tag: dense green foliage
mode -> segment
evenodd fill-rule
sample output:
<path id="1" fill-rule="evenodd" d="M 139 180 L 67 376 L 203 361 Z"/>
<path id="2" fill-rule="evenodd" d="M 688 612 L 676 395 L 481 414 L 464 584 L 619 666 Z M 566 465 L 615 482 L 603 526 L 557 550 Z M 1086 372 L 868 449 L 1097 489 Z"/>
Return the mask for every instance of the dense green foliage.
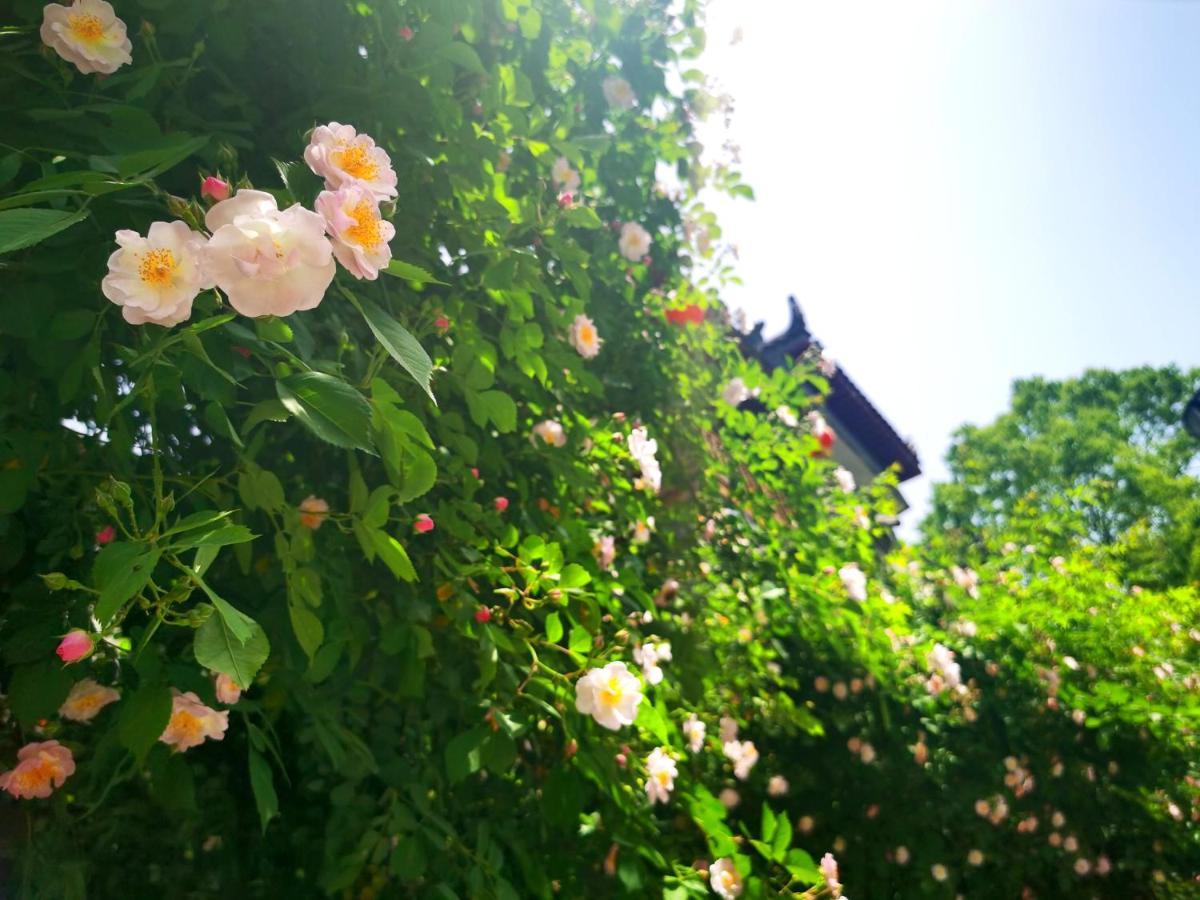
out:
<path id="1" fill-rule="evenodd" d="M 0 649 L 6 702 L 0 768 L 31 742 L 60 741 L 78 769 L 46 799 L 2 799 L 13 893 L 33 897 L 682 897 L 711 895 L 707 865 L 732 859 L 748 897 L 831 895 L 814 859 L 833 849 L 850 897 L 1182 896 L 1196 872 L 1197 599 L 1188 587 L 1132 594 L 1120 549 L 1079 541 L 1070 506 L 1013 515 L 970 545 L 931 540 L 918 552 L 894 547 L 876 517 L 893 512 L 887 482 L 846 492 L 802 418 L 827 386 L 807 360 L 768 375 L 741 357 L 705 268 L 707 214 L 694 197 L 706 181 L 745 194 L 734 172 L 701 163 L 691 124 L 714 103 L 691 65 L 704 40 L 694 3 L 492 0 L 254 3 L 130 0 L 116 9 L 133 34 L 132 64 L 105 78 L 81 74 L 38 42 L 41 4 L 21 2 L 4 32 L 0 229 L 6 315 L 0 319 Z M 390 274 L 361 282 L 340 269 L 319 308 L 282 318 L 237 316 L 220 290 L 203 291 L 185 324 L 130 326 L 99 290 L 116 230 L 177 218 L 201 229 L 200 176 L 213 173 L 311 207 L 320 184 L 300 159 L 311 128 L 348 121 L 386 148 L 398 175 Z M 610 731 L 576 708 L 577 686 L 591 669 L 642 657 L 653 641 L 672 645 L 656 684 L 645 664 L 635 723 Z M 244 687 L 222 736 L 180 751 L 159 739 L 175 726 L 171 688 L 220 710 L 213 672 Z M 87 723 L 56 713 L 85 676 L 122 694 Z M 658 747 L 678 760 L 673 792 L 658 806 L 647 802 L 647 757 Z M 615 223 L 640 222 L 654 239 L 644 260 L 621 257 Z M 92 655 L 64 667 L 54 649 L 71 628 L 97 636 Z M 568 334 L 585 312 L 605 342 L 594 360 L 577 353 Z M 641 426 L 658 445 L 661 491 L 630 450 Z M 758 750 L 739 774 L 718 733 L 733 724 Z M 930 681 L 938 645 L 956 653 L 963 687 Z M 772 412 L 759 415 L 721 399 L 736 377 Z M 578 192 L 561 200 L 551 175 L 560 156 L 582 175 Z M 631 109 L 606 99 L 603 80 L 619 72 L 638 99 Z M 1023 534 L 1062 526 L 1062 541 L 1025 548 Z M 991 822 L 974 809 L 1000 795 L 1010 811 Z M 562 423 L 562 447 L 534 434 L 544 420 Z M 865 600 L 850 597 L 851 563 L 866 577 Z M 708 727 L 693 751 L 690 715 Z"/>
<path id="2" fill-rule="evenodd" d="M 1036 522 L 1041 518 L 1058 522 L 1052 535 L 1042 535 L 1038 542 L 1053 553 L 1077 537 L 1105 546 L 1121 545 L 1122 564 L 1131 581 L 1162 586 L 1190 583 L 1200 577 L 1197 530 L 1200 525 L 1200 485 L 1191 469 L 1197 455 L 1197 442 L 1181 428 L 1182 410 L 1200 382 L 1200 371 L 1142 368 L 1121 372 L 1089 371 L 1077 378 L 1054 383 L 1037 377 L 1014 384 L 1011 410 L 986 427 L 963 426 L 948 456 L 951 480 L 935 487 L 932 511 L 924 526 L 928 535 L 948 534 L 963 549 L 984 535 L 997 533 L 1017 517 Z"/>

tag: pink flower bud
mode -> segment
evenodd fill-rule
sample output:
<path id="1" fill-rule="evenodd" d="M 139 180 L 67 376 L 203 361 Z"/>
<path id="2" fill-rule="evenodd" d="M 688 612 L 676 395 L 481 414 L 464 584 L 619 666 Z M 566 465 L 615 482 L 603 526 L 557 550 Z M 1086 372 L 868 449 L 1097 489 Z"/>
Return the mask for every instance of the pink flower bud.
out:
<path id="1" fill-rule="evenodd" d="M 74 663 L 85 658 L 91 654 L 94 645 L 92 637 L 82 630 L 76 628 L 64 636 L 56 649 L 56 653 L 63 662 L 69 664 Z"/>
<path id="2" fill-rule="evenodd" d="M 476 467 L 472 467 L 470 470 L 473 477 L 480 480 L 480 470 Z"/>
<path id="3" fill-rule="evenodd" d="M 95 534 L 95 539 L 98 545 L 105 545 L 110 543 L 115 539 L 116 535 L 115 528 L 111 525 L 107 525 Z"/>
<path id="4" fill-rule="evenodd" d="M 485 607 L 481 607 L 473 614 L 476 622 L 485 623 L 491 620 L 491 612 L 489 608 Z"/>
<path id="5" fill-rule="evenodd" d="M 200 192 L 202 198 L 206 198 L 216 202 L 226 200 L 230 195 L 231 189 L 229 183 L 218 177 L 214 176 L 208 176 L 203 179 Z"/>
<path id="6" fill-rule="evenodd" d="M 509 502 L 508 498 L 501 496 L 499 496 L 494 499 L 493 504 L 497 511 L 503 513 L 508 508 Z"/>
<path id="7" fill-rule="evenodd" d="M 432 518 L 427 514 L 422 514 L 418 515 L 414 523 L 414 527 L 415 531 L 422 534 L 430 532 L 435 529 L 435 524 Z"/>
<path id="8" fill-rule="evenodd" d="M 437 317 L 434 321 L 434 326 L 440 331 L 447 331 L 450 327 L 450 321 L 446 316 L 442 315 Z"/>
<path id="9" fill-rule="evenodd" d="M 567 191 L 558 196 L 557 201 L 560 208 L 570 208 L 573 204 L 573 195 Z"/>
<path id="10" fill-rule="evenodd" d="M 399 29 L 398 35 L 405 41 L 411 41 L 414 36 L 414 32 L 412 28 L 406 25 Z"/>

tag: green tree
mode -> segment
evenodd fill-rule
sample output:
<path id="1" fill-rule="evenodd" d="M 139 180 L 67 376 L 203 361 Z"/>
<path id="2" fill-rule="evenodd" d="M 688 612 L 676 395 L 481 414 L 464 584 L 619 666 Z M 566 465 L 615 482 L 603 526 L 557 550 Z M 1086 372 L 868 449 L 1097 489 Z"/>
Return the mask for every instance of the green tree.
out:
<path id="1" fill-rule="evenodd" d="M 1124 371 L 1089 370 L 1080 377 L 1057 382 L 1035 377 L 1014 383 L 1010 410 L 988 425 L 961 427 L 947 457 L 952 479 L 934 487 L 932 509 L 922 526 L 926 538 L 942 537 L 966 559 L 972 545 L 1000 533 L 1019 520 L 1033 525 L 1030 531 L 1012 536 L 1061 552 L 1075 539 L 1111 548 L 1122 561 L 1126 578 L 1146 584 L 1171 585 L 1195 580 L 1200 572 L 1200 552 L 1196 540 L 1200 519 L 1200 483 L 1192 472 L 1199 444 L 1181 428 L 1182 409 L 1200 382 L 1200 373 L 1171 366 L 1159 369 L 1145 367 Z"/>

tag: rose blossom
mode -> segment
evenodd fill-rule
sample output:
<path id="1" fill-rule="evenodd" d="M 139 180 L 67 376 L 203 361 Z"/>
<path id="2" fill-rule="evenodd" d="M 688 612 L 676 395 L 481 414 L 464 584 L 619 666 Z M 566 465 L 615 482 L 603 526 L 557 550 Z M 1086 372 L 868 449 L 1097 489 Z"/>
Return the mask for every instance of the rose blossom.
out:
<path id="1" fill-rule="evenodd" d="M 565 157 L 559 156 L 553 164 L 551 172 L 551 178 L 555 186 L 563 192 L 573 195 L 578 189 L 581 181 L 579 173 L 573 168 Z"/>
<path id="2" fill-rule="evenodd" d="M 300 513 L 300 523 L 303 527 L 313 530 L 319 529 L 327 517 L 330 509 L 328 502 L 313 495 L 309 495 L 299 505 L 298 509 Z"/>
<path id="3" fill-rule="evenodd" d="M 89 634 L 80 629 L 74 629 L 64 636 L 56 649 L 56 653 L 63 662 L 68 664 L 75 663 L 91 654 L 95 642 Z"/>
<path id="4" fill-rule="evenodd" d="M 846 564 L 838 570 L 838 574 L 849 597 L 859 602 L 864 602 L 867 598 L 867 577 L 859 568 L 858 564 L 852 562 Z"/>
<path id="5" fill-rule="evenodd" d="M 228 711 L 216 711 L 204 705 L 195 693 L 174 691 L 172 713 L 166 728 L 158 740 L 173 747 L 177 752 L 183 752 L 202 743 L 207 739 L 223 740 L 228 724 Z"/>
<path id="6" fill-rule="evenodd" d="M 652 515 L 645 520 L 637 520 L 634 525 L 631 540 L 637 544 L 645 544 L 650 541 L 655 525 L 655 520 Z"/>
<path id="7" fill-rule="evenodd" d="M 435 530 L 435 523 L 431 516 L 425 513 L 417 515 L 414 521 L 414 530 L 418 533 L 424 534 Z"/>
<path id="8" fill-rule="evenodd" d="M 304 153 L 305 160 L 314 173 L 324 178 L 326 188 L 332 192 L 347 186 L 355 185 L 366 189 L 380 201 L 386 201 L 397 196 L 397 177 L 387 153 L 366 134 L 358 134 L 353 126 L 332 122 L 314 129 Z"/>
<path id="9" fill-rule="evenodd" d="M 602 535 L 595 542 L 593 548 L 593 553 L 600 568 L 607 569 L 611 567 L 616 556 L 615 539 L 612 535 Z"/>
<path id="10" fill-rule="evenodd" d="M 18 751 L 17 764 L 14 768 L 0 775 L 0 789 L 19 799 L 43 799 L 50 796 L 54 789 L 61 788 L 64 783 L 75 771 L 75 764 L 71 751 L 56 740 L 27 744 Z"/>
<path id="11" fill-rule="evenodd" d="M 695 714 L 691 714 L 683 724 L 682 728 L 683 732 L 689 743 L 689 751 L 696 754 L 702 750 L 706 734 L 706 725 Z"/>
<path id="12" fill-rule="evenodd" d="M 131 230 L 123 229 L 116 231 L 115 238 L 119 248 L 108 259 L 108 273 L 102 281 L 101 290 L 105 297 L 122 308 L 122 315 L 128 323 L 138 325 L 148 323 L 169 326 L 181 323 L 190 317 L 194 298 L 199 292 L 212 286 L 214 280 L 205 272 L 204 259 L 205 239 L 182 222 L 160 222 L 151 223 L 146 238 Z"/>
<path id="13" fill-rule="evenodd" d="M 132 62 L 132 44 L 128 37 L 125 22 L 116 16 L 112 6 L 104 0 L 75 0 L 69 8 L 52 2 L 44 7 L 44 16 L 40 31 L 41 40 L 63 59 L 74 64 L 82 74 L 111 74 L 121 66 Z"/>
<path id="14" fill-rule="evenodd" d="M 589 317 L 581 313 L 574 318 L 570 333 L 570 341 L 577 352 L 585 359 L 591 359 L 596 357 L 603 342 L 599 336 L 594 323 Z"/>
<path id="15" fill-rule="evenodd" d="M 392 261 L 389 243 L 396 233 L 393 224 L 382 219 L 377 200 L 370 190 L 360 185 L 347 185 L 336 191 L 324 191 L 319 194 L 315 204 L 316 210 L 325 220 L 327 232 L 332 240 L 333 254 L 346 270 L 357 279 L 376 280 L 379 274 Z"/>
<path id="16" fill-rule="evenodd" d="M 668 754 L 666 748 L 658 747 L 650 752 L 646 760 L 647 778 L 645 782 L 645 790 L 651 804 L 668 802 L 670 794 L 674 787 L 674 780 L 678 773 L 676 763 Z"/>
<path id="17" fill-rule="evenodd" d="M 830 890 L 835 892 L 840 890 L 839 873 L 837 862 L 832 853 L 826 852 L 820 861 L 819 868 L 820 874 L 824 878 L 826 885 Z"/>
<path id="18" fill-rule="evenodd" d="M 639 223 L 627 222 L 622 225 L 618 245 L 620 254 L 626 259 L 632 262 L 637 262 L 643 259 L 649 251 L 652 241 L 650 234 Z"/>
<path id="19" fill-rule="evenodd" d="M 603 727 L 614 731 L 625 725 L 632 724 L 637 716 L 637 708 L 643 698 L 640 682 L 627 668 L 624 662 L 612 662 L 601 668 L 593 668 L 576 682 L 576 710 L 591 715 Z"/>
<path id="20" fill-rule="evenodd" d="M 834 475 L 840 489 L 844 492 L 848 493 L 853 492 L 856 488 L 856 481 L 853 473 L 843 467 L 839 467 L 835 470 Z"/>
<path id="21" fill-rule="evenodd" d="M 722 858 L 713 863 L 709 868 L 710 884 L 714 892 L 724 900 L 733 900 L 741 895 L 743 891 L 743 880 L 731 859 L 727 858 Z"/>
<path id="22" fill-rule="evenodd" d="M 242 690 L 230 676 L 224 673 L 216 673 L 214 680 L 214 688 L 217 700 L 221 703 L 227 705 L 236 704 L 240 699 Z"/>
<path id="23" fill-rule="evenodd" d="M 633 651 L 634 660 L 641 666 L 643 675 L 648 683 L 654 685 L 660 683 L 663 678 L 663 673 L 658 661 L 671 661 L 671 646 L 669 642 L 656 643 L 648 641 L 642 645 L 635 647 Z"/>
<path id="24" fill-rule="evenodd" d="M 610 107 L 629 110 L 636 104 L 636 97 L 628 81 L 616 75 L 610 75 L 602 81 L 602 90 L 606 101 Z"/>
<path id="25" fill-rule="evenodd" d="M 239 313 L 252 317 L 271 315 L 286 316 L 298 311 L 315 308 L 322 300 L 335 272 L 332 246 L 325 236 L 325 220 L 319 215 L 296 204 L 280 212 L 272 194 L 244 188 L 230 199 L 215 204 L 206 214 L 205 222 L 212 234 L 205 255 L 208 274 L 227 295 L 230 303 Z"/>
<path id="26" fill-rule="evenodd" d="M 60 716 L 73 721 L 86 722 L 94 718 L 104 707 L 120 699 L 120 692 L 112 688 L 101 685 L 91 678 L 86 678 L 74 684 L 58 711 Z"/>
<path id="27" fill-rule="evenodd" d="M 740 780 L 746 780 L 751 770 L 759 759 L 759 753 L 752 741 L 734 741 L 727 742 L 723 746 L 724 755 L 734 764 L 734 775 Z"/>
<path id="28" fill-rule="evenodd" d="M 789 792 L 790 786 L 786 778 L 781 775 L 774 775 L 768 780 L 767 792 L 769 796 L 776 797 L 784 796 Z"/>
<path id="29" fill-rule="evenodd" d="M 727 809 L 731 810 L 737 807 L 741 801 L 741 797 L 737 790 L 731 787 L 726 787 L 719 793 L 718 798 L 719 802 Z"/>
<path id="30" fill-rule="evenodd" d="M 102 546 L 110 543 L 116 539 L 116 529 L 111 525 L 107 525 L 95 534 L 96 543 Z"/>
<path id="31" fill-rule="evenodd" d="M 557 447 L 563 447 L 566 443 L 566 437 L 565 432 L 561 424 L 554 420 L 545 420 L 534 426 L 531 436 L 531 442 L 538 447 L 539 438 L 542 444 Z"/>
<path id="32" fill-rule="evenodd" d="M 229 183 L 217 176 L 208 176 L 202 179 L 200 192 L 201 198 L 211 199 L 215 202 L 226 200 L 230 195 L 231 191 L 231 187 Z"/>
<path id="33" fill-rule="evenodd" d="M 722 399 L 731 406 L 736 408 L 751 397 L 752 393 L 745 383 L 743 379 L 739 377 L 735 377 L 728 382 L 722 392 Z"/>
<path id="34" fill-rule="evenodd" d="M 656 457 L 658 445 L 656 440 L 648 438 L 648 431 L 643 427 L 638 427 L 631 430 L 627 444 L 630 455 L 638 464 L 641 474 L 641 481 L 656 493 L 661 487 L 662 474 L 660 465 Z"/>

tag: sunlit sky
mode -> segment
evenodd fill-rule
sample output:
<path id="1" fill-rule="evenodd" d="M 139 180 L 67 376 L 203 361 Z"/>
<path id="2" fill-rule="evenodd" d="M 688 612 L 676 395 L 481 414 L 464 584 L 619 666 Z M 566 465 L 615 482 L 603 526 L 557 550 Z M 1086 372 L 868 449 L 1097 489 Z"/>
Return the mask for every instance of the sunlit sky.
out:
<path id="1" fill-rule="evenodd" d="M 757 194 L 756 202 L 711 198 L 729 241 L 738 247 L 743 286 L 727 290 L 726 301 L 767 322 L 768 337 L 786 325 L 786 296 L 796 294 L 812 331 L 919 454 L 925 475 L 906 485 L 908 534 L 927 507 L 931 481 L 947 476 L 943 458 L 953 432 L 963 422 L 985 423 L 1006 408 L 1012 379 L 1038 374 L 1058 378 L 1094 367 L 1200 363 L 1200 2 L 1163 0 L 974 0 L 855 2 L 851 0 L 709 0 L 709 46 L 703 66 L 737 102 L 730 136 L 741 147 L 742 172 Z"/>

